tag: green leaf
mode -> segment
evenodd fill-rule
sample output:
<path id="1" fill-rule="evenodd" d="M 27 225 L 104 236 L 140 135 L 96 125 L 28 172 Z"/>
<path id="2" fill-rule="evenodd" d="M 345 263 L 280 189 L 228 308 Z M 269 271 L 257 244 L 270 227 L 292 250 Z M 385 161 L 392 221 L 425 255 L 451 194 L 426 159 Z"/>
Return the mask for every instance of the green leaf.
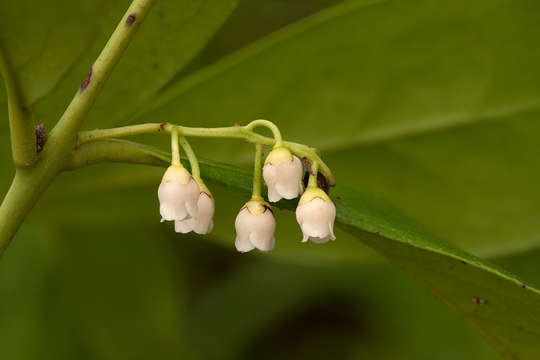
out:
<path id="1" fill-rule="evenodd" d="M 332 196 L 335 200 L 337 211 L 336 221 L 339 226 L 359 239 L 417 279 L 442 301 L 469 323 L 482 335 L 506 358 L 536 359 L 540 354 L 537 342 L 540 332 L 540 291 L 522 282 L 518 278 L 479 258 L 457 249 L 438 240 L 392 207 L 385 205 L 383 201 L 344 186 L 337 186 L 332 192 Z M 233 166 L 207 162 L 201 164 L 202 175 L 206 180 L 249 194 L 251 179 L 247 172 Z M 296 207 L 295 201 L 281 201 L 276 206 L 292 210 Z"/>
<path id="2" fill-rule="evenodd" d="M 207 68 L 179 80 L 146 106 L 134 121 L 177 120 L 186 126 L 221 126 L 262 117 L 277 122 L 286 137 L 319 147 L 327 154 L 338 181 L 380 195 L 443 239 L 478 254 L 489 256 L 523 250 L 540 244 L 538 225 L 540 193 L 539 137 L 540 89 L 539 53 L 536 44 L 540 34 L 540 3 L 526 1 L 488 0 L 435 2 L 430 0 L 380 1 L 357 0 L 344 3 L 284 29 Z M 213 143 L 210 148 L 200 144 L 201 155 L 222 160 L 246 161 L 229 142 L 218 147 Z"/>
<path id="3" fill-rule="evenodd" d="M 25 0 L 16 2 L 3 2 L 0 9 L 4 19 L 0 25 L 0 45 L 8 56 L 16 73 L 27 106 L 34 106 L 37 121 L 44 122 L 49 129 L 59 117 L 85 76 L 131 1 L 96 1 L 90 0 L 73 2 L 62 0 L 46 3 Z M 117 123 L 136 110 L 140 103 L 146 101 L 173 78 L 203 47 L 237 5 L 237 0 L 216 1 L 208 0 L 194 2 L 184 1 L 160 1 L 156 3 L 106 85 L 88 119 L 92 126 Z"/>

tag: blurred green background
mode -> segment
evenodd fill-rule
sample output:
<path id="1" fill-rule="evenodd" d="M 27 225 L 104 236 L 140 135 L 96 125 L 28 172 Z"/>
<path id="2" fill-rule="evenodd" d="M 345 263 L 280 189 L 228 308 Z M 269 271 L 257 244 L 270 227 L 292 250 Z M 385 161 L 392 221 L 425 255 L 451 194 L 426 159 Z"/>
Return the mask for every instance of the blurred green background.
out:
<path id="1" fill-rule="evenodd" d="M 539 166 L 540 60 L 540 5 L 533 1 L 438 1 L 226 0 L 172 1 L 158 0 L 98 99 L 85 124 L 86 129 L 150 122 L 168 121 L 193 126 L 226 126 L 262 117 L 278 123 L 285 138 L 319 147 L 339 182 L 361 189 L 396 207 L 441 239 L 516 272 L 531 285 L 540 286 Z M 168 358 L 205 359 L 362 359 L 500 359 L 500 355 L 485 340 L 417 282 L 345 232 L 337 230 L 337 241 L 323 245 L 300 243 L 301 235 L 292 213 L 277 210 L 276 248 L 268 254 L 238 254 L 234 249 L 234 219 L 246 196 L 209 183 L 216 200 L 215 229 L 211 236 L 177 235 L 169 224 L 160 224 L 156 192 L 163 170 L 134 165 L 104 164 L 61 175 L 39 202 L 0 261 L 0 357 L 4 359 L 119 359 Z M 101 1 L 0 1 L 0 44 L 14 65 L 27 105 L 34 110 L 36 121 L 51 130 L 130 1 Z M 249 167 L 252 148 L 232 141 L 200 140 L 193 144 L 199 156 Z M 12 176 L 5 90 L 0 88 L 0 191 L 6 192 Z M 137 140 L 167 149 L 167 137 L 140 136 Z"/>

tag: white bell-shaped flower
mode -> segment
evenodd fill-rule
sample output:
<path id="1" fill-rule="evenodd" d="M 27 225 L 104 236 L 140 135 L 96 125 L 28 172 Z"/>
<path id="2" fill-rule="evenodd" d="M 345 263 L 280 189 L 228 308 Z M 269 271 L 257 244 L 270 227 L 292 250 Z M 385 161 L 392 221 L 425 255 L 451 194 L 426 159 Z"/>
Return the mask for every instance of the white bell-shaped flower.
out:
<path id="1" fill-rule="evenodd" d="M 268 199 L 272 202 L 278 202 L 281 198 L 290 199 L 295 198 L 301 194 L 303 189 L 302 183 L 303 167 L 299 158 L 294 155 L 285 147 L 279 147 L 272 150 L 267 157 L 263 169 L 263 177 L 268 190 Z"/>
<path id="2" fill-rule="evenodd" d="M 199 182 L 200 192 L 197 204 L 198 210 L 197 216 L 175 221 L 175 231 L 179 233 L 188 233 L 192 231 L 199 234 L 209 234 L 214 226 L 213 219 L 215 208 L 214 200 L 208 188 L 201 182 Z"/>
<path id="3" fill-rule="evenodd" d="M 308 241 L 309 239 L 316 243 L 322 243 L 326 242 L 330 239 L 335 241 L 335 236 L 333 232 L 333 227 L 336 214 L 336 210 L 335 206 L 326 193 L 321 189 L 314 187 L 308 187 L 300 199 L 296 211 L 296 217 L 303 233 L 303 238 L 302 242 Z"/>
<path id="4" fill-rule="evenodd" d="M 237 216 L 235 221 L 236 235 L 235 243 L 236 249 L 240 252 L 248 252 L 255 248 L 264 251 L 268 251 L 274 248 L 275 242 L 274 235 L 276 224 L 272 211 L 263 201 L 255 200 L 251 200 L 244 205 Z"/>
<path id="5" fill-rule="evenodd" d="M 166 170 L 161 183 L 158 189 L 158 196 L 160 204 L 160 213 L 162 217 L 162 221 L 166 221 L 183 220 L 190 217 L 196 217 L 198 212 L 197 204 L 200 192 L 198 185 L 186 169 L 179 165 L 172 165 Z"/>

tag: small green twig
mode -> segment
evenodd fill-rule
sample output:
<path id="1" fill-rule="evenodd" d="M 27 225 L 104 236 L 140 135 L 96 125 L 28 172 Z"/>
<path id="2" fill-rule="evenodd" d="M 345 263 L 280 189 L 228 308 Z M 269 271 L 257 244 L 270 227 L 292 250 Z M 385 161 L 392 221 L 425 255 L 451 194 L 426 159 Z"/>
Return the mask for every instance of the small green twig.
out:
<path id="1" fill-rule="evenodd" d="M 276 139 L 263 136 L 254 132 L 245 126 L 238 126 L 211 128 L 203 128 L 187 127 L 166 123 L 148 123 L 143 124 L 107 129 L 99 129 L 79 132 L 78 140 L 78 144 L 81 145 L 88 142 L 116 137 L 121 137 L 152 133 L 156 134 L 161 133 L 169 133 L 174 128 L 178 129 L 180 135 L 187 137 L 214 138 L 226 138 L 241 139 L 251 143 L 272 146 L 276 145 Z M 318 154 L 317 150 L 306 145 L 287 141 L 282 141 L 282 145 L 287 147 L 296 155 L 301 158 L 306 157 L 310 162 L 317 161 L 321 171 L 327 178 L 330 185 L 335 185 L 335 181 L 331 171 Z"/>
<path id="2" fill-rule="evenodd" d="M 312 173 L 309 176 L 308 187 L 318 187 L 317 178 L 318 174 L 319 164 L 317 161 L 312 161 L 310 167 L 311 165 L 311 169 Z"/>
<path id="3" fill-rule="evenodd" d="M 29 110 L 25 108 L 22 101 L 20 91 L 15 80 L 14 75 L 11 70 L 8 60 L 0 48 L 0 74 L 4 79 L 8 102 L 8 107 L 11 141 L 12 155 L 14 163 L 18 167 L 23 167 L 32 164 L 36 157 L 36 140 L 35 129 L 31 114 Z"/>
<path id="4" fill-rule="evenodd" d="M 274 147 L 278 147 L 282 146 L 282 142 L 283 144 L 281 133 L 279 129 L 275 124 L 270 121 L 261 119 L 256 120 L 250 122 L 250 123 L 243 127 L 248 130 L 252 130 L 256 127 L 257 127 L 261 126 L 266 127 L 272 131 L 274 138 L 275 142 Z"/>
<path id="5" fill-rule="evenodd" d="M 198 160 L 194 152 L 189 143 L 185 137 L 180 137 L 179 141 L 190 163 L 192 177 L 199 183 L 201 182 L 201 178 Z"/>
<path id="6" fill-rule="evenodd" d="M 262 161 L 262 144 L 255 144 L 255 154 L 254 163 L 253 182 L 252 195 L 251 200 L 263 200 L 261 193 L 261 183 Z"/>
<path id="7" fill-rule="evenodd" d="M 171 164 L 177 166 L 181 166 L 180 157 L 179 147 L 178 140 L 178 131 L 174 128 L 171 132 L 171 155 L 172 153 L 171 160 Z"/>

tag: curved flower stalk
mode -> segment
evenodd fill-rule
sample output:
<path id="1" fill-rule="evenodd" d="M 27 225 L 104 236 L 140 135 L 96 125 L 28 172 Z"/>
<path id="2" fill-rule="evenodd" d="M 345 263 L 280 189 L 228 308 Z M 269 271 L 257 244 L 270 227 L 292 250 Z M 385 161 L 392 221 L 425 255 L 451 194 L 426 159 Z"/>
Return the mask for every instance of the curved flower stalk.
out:
<path id="1" fill-rule="evenodd" d="M 237 216 L 235 222 L 236 236 L 235 243 L 236 249 L 240 252 L 247 252 L 256 248 L 262 251 L 268 251 L 274 248 L 275 242 L 274 235 L 276 224 L 272 211 L 269 205 L 265 203 L 261 195 L 261 178 L 262 156 L 262 146 L 257 143 L 255 153 L 252 195 L 251 200 L 244 205 Z"/>
<path id="2" fill-rule="evenodd" d="M 198 214 L 198 202 L 200 191 L 198 184 L 191 175 L 182 165 L 180 161 L 180 155 L 178 145 L 178 132 L 173 130 L 171 138 L 171 145 L 172 155 L 171 166 L 166 170 L 161 183 L 158 189 L 158 195 L 160 206 L 161 221 L 182 221 L 191 218 L 196 218 Z"/>

